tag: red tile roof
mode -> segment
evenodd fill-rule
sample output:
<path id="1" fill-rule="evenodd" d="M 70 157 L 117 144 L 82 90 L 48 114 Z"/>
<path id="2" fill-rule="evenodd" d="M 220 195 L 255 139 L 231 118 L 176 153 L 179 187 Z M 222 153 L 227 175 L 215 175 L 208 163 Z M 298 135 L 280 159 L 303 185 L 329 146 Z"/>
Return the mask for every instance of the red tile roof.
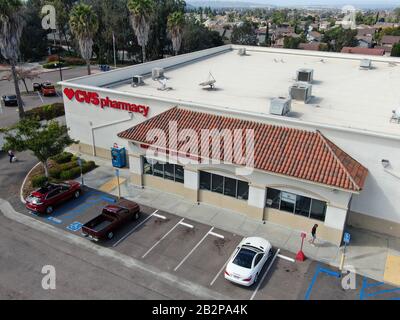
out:
<path id="1" fill-rule="evenodd" d="M 291 128 L 276 126 L 257 122 L 193 111 L 176 107 L 118 134 L 119 137 L 155 147 L 166 147 L 147 140 L 146 136 L 150 129 L 162 129 L 169 143 L 169 124 L 173 121 L 177 123 L 178 133 L 183 129 L 190 129 L 195 130 L 199 138 L 203 129 L 231 130 L 232 136 L 235 129 L 253 129 L 255 138 L 254 145 L 254 167 L 259 170 L 292 177 L 351 191 L 361 191 L 364 185 L 368 170 L 329 140 L 319 131 L 314 132 Z M 246 153 L 245 132 L 242 138 L 243 144 L 233 142 L 233 153 L 238 152 Z M 190 155 L 198 157 L 203 154 L 201 150 L 201 143 L 196 143 L 197 153 Z M 219 161 L 224 159 L 224 143 L 221 142 L 221 153 Z M 186 141 L 179 143 L 175 151 L 179 151 Z M 235 150 L 242 145 L 242 150 Z M 233 163 L 237 163 L 233 157 Z"/>
<path id="2" fill-rule="evenodd" d="M 366 55 L 381 56 L 385 55 L 385 50 L 381 49 L 373 48 L 369 48 L 351 47 L 344 47 L 341 52 L 342 53 L 359 54 Z"/>

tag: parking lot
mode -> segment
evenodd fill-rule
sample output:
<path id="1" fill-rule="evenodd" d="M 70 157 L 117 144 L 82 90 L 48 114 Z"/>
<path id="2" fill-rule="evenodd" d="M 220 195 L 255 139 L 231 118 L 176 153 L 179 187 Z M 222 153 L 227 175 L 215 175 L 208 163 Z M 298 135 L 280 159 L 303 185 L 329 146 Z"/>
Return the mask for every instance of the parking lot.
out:
<path id="1" fill-rule="evenodd" d="M 168 213 L 145 206 L 141 206 L 141 215 L 139 219 L 128 223 L 116 233 L 113 239 L 99 242 L 100 245 L 108 247 L 126 255 L 142 261 L 157 268 L 206 287 L 233 299 L 245 300 L 254 299 L 266 300 L 271 299 L 289 300 L 300 299 L 366 299 L 395 298 L 400 292 L 389 286 L 382 286 L 382 290 L 391 290 L 388 295 L 371 294 L 371 289 L 376 283 L 371 280 L 365 284 L 359 276 L 357 282 L 357 290 L 344 290 L 341 286 L 341 279 L 331 275 L 337 272 L 310 260 L 300 263 L 294 262 L 292 253 L 282 251 L 278 248 L 273 248 L 273 253 L 264 266 L 258 282 L 254 285 L 248 288 L 231 283 L 224 279 L 224 271 L 227 263 L 235 249 L 244 237 Z M 106 205 L 118 201 L 115 197 L 97 190 L 86 188 L 80 198 L 69 202 L 57 208 L 51 216 L 35 216 L 39 219 L 81 237 L 81 226 L 101 213 L 102 208 Z"/>

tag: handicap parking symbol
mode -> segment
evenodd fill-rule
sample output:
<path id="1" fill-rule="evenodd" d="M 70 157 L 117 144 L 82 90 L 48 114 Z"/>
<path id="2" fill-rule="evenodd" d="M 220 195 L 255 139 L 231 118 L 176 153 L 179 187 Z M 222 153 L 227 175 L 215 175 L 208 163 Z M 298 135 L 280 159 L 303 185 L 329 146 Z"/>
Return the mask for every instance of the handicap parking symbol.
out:
<path id="1" fill-rule="evenodd" d="M 81 229 L 81 228 L 83 224 L 79 222 L 73 222 L 73 223 L 66 227 L 69 230 L 75 232 Z"/>

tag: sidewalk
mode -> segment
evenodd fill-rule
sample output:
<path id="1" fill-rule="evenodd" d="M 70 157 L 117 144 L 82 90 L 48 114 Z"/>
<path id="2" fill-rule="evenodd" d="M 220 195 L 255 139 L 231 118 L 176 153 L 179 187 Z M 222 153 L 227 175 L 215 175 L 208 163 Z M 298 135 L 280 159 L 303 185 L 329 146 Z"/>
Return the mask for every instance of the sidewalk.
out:
<path id="1" fill-rule="evenodd" d="M 293 259 L 299 249 L 301 240 L 300 231 L 292 230 L 283 226 L 268 222 L 257 221 L 235 212 L 204 204 L 195 204 L 188 202 L 182 197 L 148 188 L 143 189 L 129 183 L 129 169 L 120 169 L 120 176 L 126 180 L 120 187 L 122 197 L 135 201 L 141 204 L 171 213 L 197 222 L 206 224 L 243 236 L 260 236 L 266 238 L 276 247 L 287 250 L 293 253 Z M 368 277 L 377 281 L 384 281 L 385 275 L 385 268 L 388 258 L 394 256 L 400 256 L 400 238 L 396 238 L 374 233 L 369 231 L 352 228 L 348 228 L 352 238 L 350 245 L 346 248 L 346 265 L 353 266 L 357 274 Z M 311 246 L 308 241 L 304 242 L 304 252 L 306 257 L 337 267 L 339 267 L 342 249 L 332 244 L 317 239 L 316 247 Z M 111 165 L 111 161 L 89 156 L 83 155 L 84 159 L 95 161 L 99 168 L 85 175 L 84 180 L 85 184 L 95 189 L 99 189 L 115 177 L 115 171 Z M 115 187 L 110 193 L 117 195 L 119 190 Z"/>

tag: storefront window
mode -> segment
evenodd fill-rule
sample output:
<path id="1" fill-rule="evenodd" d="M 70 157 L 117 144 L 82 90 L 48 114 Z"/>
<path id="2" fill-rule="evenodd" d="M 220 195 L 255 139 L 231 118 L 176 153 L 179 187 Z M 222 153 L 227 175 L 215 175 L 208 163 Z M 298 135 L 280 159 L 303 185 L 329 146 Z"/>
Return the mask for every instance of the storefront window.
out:
<path id="1" fill-rule="evenodd" d="M 200 189 L 203 190 L 211 190 L 211 175 L 210 173 L 201 171 L 200 174 Z"/>
<path id="2" fill-rule="evenodd" d="M 162 164 L 154 160 L 143 158 L 143 174 L 152 175 L 166 179 L 181 183 L 184 183 L 184 170 L 183 166 L 168 163 Z"/>
<path id="3" fill-rule="evenodd" d="M 290 212 L 290 213 L 294 213 L 294 209 L 296 204 L 296 195 L 295 195 L 291 193 L 281 191 L 281 201 L 280 210 Z"/>
<path id="4" fill-rule="evenodd" d="M 326 203 L 318 200 L 312 199 L 311 209 L 310 218 L 323 221 L 325 220 L 326 210 Z"/>
<path id="5" fill-rule="evenodd" d="M 272 208 L 302 216 L 309 218 L 323 221 L 325 220 L 326 208 L 327 206 L 325 202 L 283 191 L 275 189 L 267 188 L 267 194 L 266 207 Z"/>
<path id="6" fill-rule="evenodd" d="M 164 165 L 165 175 L 165 179 L 172 180 L 173 182 L 175 178 L 174 166 L 175 165 L 167 163 Z"/>
<path id="7" fill-rule="evenodd" d="M 280 210 L 280 203 L 281 191 L 276 189 L 268 188 L 267 191 L 267 197 L 266 206 L 269 207 Z"/>
<path id="8" fill-rule="evenodd" d="M 223 187 L 224 177 L 222 176 L 213 174 L 212 177 L 212 191 L 218 193 L 223 193 Z"/>
<path id="9" fill-rule="evenodd" d="M 153 170 L 152 165 L 148 162 L 146 158 L 144 158 L 143 168 L 144 174 L 151 175 L 153 174 Z"/>
<path id="10" fill-rule="evenodd" d="M 157 162 L 153 166 L 153 172 L 154 176 L 161 177 L 163 178 L 164 176 L 164 165 Z"/>
<path id="11" fill-rule="evenodd" d="M 206 172 L 200 171 L 200 190 L 207 190 L 218 193 L 241 200 L 248 200 L 249 184 L 246 182 L 227 177 L 222 176 Z"/>
<path id="12" fill-rule="evenodd" d="M 241 200 L 248 200 L 249 188 L 249 184 L 246 182 L 238 180 L 238 187 L 237 198 Z"/>
<path id="13" fill-rule="evenodd" d="M 308 218 L 310 214 L 311 199 L 309 198 L 297 195 L 296 206 L 295 213 L 298 215 L 304 216 Z"/>
<path id="14" fill-rule="evenodd" d="M 177 165 L 175 165 L 175 181 L 177 182 L 184 183 L 184 170 L 183 166 Z"/>
<path id="15" fill-rule="evenodd" d="M 225 177 L 224 180 L 224 195 L 230 196 L 236 198 L 237 192 L 237 180 L 230 178 Z"/>

